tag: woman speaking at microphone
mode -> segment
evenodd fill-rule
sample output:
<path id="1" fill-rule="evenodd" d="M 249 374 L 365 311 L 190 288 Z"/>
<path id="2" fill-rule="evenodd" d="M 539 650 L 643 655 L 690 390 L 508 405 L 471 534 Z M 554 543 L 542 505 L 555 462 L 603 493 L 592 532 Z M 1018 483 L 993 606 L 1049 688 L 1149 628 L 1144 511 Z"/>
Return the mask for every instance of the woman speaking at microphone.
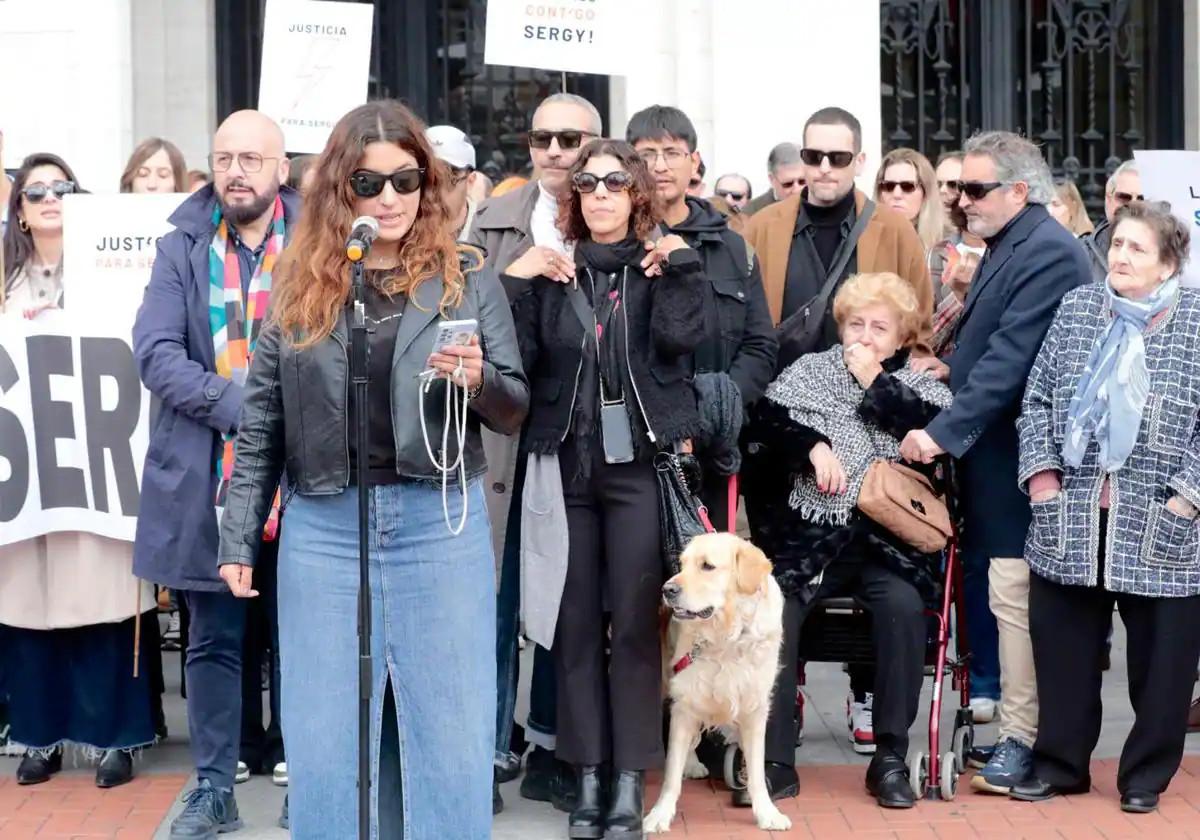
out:
<path id="1" fill-rule="evenodd" d="M 281 474 L 286 467 L 289 486 L 278 573 L 283 725 L 288 758 L 291 831 L 294 838 L 354 837 L 357 824 L 357 707 L 358 481 L 370 484 L 369 528 L 373 674 L 371 779 L 373 836 L 411 840 L 451 837 L 478 840 L 490 836 L 494 701 L 494 564 L 481 480 L 485 470 L 479 423 L 506 435 L 518 431 L 527 411 L 528 393 L 504 291 L 477 251 L 455 246 L 442 198 L 443 176 L 419 120 L 397 101 L 378 101 L 356 108 L 339 120 L 319 160 L 297 232 L 281 258 L 271 320 L 259 338 L 247 382 L 233 473 L 221 530 L 221 573 L 236 596 L 251 597 L 253 564 Z M 357 405 L 348 369 L 350 270 L 345 245 L 354 218 L 377 218 L 380 230 L 366 259 L 366 314 L 371 336 L 367 405 Z M 448 387 L 467 400 L 462 473 L 456 470 L 460 425 L 443 438 Z M 435 349 L 440 320 L 476 320 L 470 344 Z M 368 412 L 370 435 L 367 475 L 356 474 L 355 427 L 359 411 Z M 445 495 L 446 467 L 467 478 Z M 431 368 L 441 379 L 420 376 Z"/>

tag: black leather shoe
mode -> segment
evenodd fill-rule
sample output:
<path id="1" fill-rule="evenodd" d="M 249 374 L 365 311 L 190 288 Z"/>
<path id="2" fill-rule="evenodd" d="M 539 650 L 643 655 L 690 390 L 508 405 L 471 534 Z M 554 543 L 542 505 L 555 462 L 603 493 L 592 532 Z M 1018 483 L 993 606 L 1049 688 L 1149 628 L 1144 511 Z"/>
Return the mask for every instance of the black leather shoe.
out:
<path id="1" fill-rule="evenodd" d="M 62 765 L 62 749 L 55 749 L 47 759 L 42 754 L 28 750 L 17 768 L 17 781 L 19 785 L 31 785 L 43 783 L 49 780 L 51 776 L 61 771 Z"/>
<path id="2" fill-rule="evenodd" d="M 795 767 L 775 762 L 766 762 L 765 771 L 766 785 L 772 801 L 799 796 L 799 782 Z M 743 788 L 732 791 L 732 804 L 737 807 L 750 807 L 752 803 L 749 790 Z"/>
<path id="3" fill-rule="evenodd" d="M 522 762 L 520 756 L 510 752 L 501 763 L 495 764 L 494 771 L 494 775 L 497 781 L 501 784 L 507 783 L 517 778 L 520 774 Z"/>
<path id="4" fill-rule="evenodd" d="M 896 809 L 914 808 L 915 800 L 904 759 L 891 750 L 878 748 L 868 767 L 866 777 L 866 788 L 881 807 Z"/>
<path id="5" fill-rule="evenodd" d="M 612 794 L 605 820 L 604 840 L 642 840 L 644 834 L 642 829 L 645 782 L 643 770 L 614 770 Z"/>
<path id="6" fill-rule="evenodd" d="M 572 765 L 560 760 L 556 760 L 555 765 L 556 769 L 552 785 L 550 802 L 555 809 L 563 813 L 570 813 L 575 809 L 577 801 L 577 787 L 576 770 Z"/>
<path id="7" fill-rule="evenodd" d="M 1031 802 L 1045 801 L 1061 795 L 1074 795 L 1086 793 L 1090 790 L 1090 783 L 1079 786 L 1061 786 L 1051 784 L 1040 779 L 1035 776 L 1012 787 L 1009 792 L 1010 797 L 1017 800 Z"/>
<path id="8" fill-rule="evenodd" d="M 128 752 L 121 750 L 107 750 L 97 768 L 95 779 L 95 783 L 98 788 L 111 788 L 126 784 L 132 780 L 134 774 L 132 756 Z"/>
<path id="9" fill-rule="evenodd" d="M 1150 792 L 1132 790 L 1121 794 L 1121 810 L 1128 813 L 1151 813 L 1157 810 L 1159 799 L 1159 794 Z"/>
<path id="10" fill-rule="evenodd" d="M 606 789 L 601 766 L 584 766 L 577 769 L 577 805 L 571 812 L 568 819 L 568 837 L 572 839 L 593 840 L 604 837 L 604 816 L 607 805 Z"/>

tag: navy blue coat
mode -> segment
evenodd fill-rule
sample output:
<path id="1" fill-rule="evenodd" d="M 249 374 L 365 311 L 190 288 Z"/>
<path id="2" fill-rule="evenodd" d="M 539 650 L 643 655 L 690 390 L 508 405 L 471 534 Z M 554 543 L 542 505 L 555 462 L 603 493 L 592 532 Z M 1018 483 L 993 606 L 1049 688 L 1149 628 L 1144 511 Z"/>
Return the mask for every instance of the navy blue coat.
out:
<path id="1" fill-rule="evenodd" d="M 152 274 L 133 328 L 134 352 L 142 381 L 161 405 L 151 429 L 142 482 L 141 501 L 134 548 L 133 572 L 139 577 L 174 589 L 220 591 L 226 588 L 217 572 L 218 526 L 214 503 L 216 491 L 215 458 L 222 434 L 236 430 L 242 406 L 242 389 L 217 373 L 209 317 L 209 252 L 214 230 L 211 220 L 216 198 L 210 184 L 184 201 L 168 220 L 177 228 L 160 240 Z M 300 214 L 300 194 L 284 186 L 280 191 L 284 204 L 285 224 L 289 235 Z"/>
<path id="2" fill-rule="evenodd" d="M 1029 205 L 992 243 L 970 288 L 957 330 L 955 351 L 948 360 L 954 403 L 931 422 L 926 430 L 941 447 L 957 459 L 961 504 L 965 522 L 963 540 L 987 557 L 1022 557 L 1031 517 L 1030 501 L 1017 483 L 1019 451 L 1016 423 L 1029 373 L 1063 296 L 1074 287 L 1092 282 L 1088 258 L 1077 240 L 1040 205 Z"/>

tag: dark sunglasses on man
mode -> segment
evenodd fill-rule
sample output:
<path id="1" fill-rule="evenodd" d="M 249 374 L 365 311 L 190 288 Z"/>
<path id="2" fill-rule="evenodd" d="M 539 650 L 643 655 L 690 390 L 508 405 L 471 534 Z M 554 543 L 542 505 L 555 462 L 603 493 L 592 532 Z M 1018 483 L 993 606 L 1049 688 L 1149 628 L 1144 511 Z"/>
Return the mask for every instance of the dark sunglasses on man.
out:
<path id="1" fill-rule="evenodd" d="M 1112 195 L 1116 201 L 1122 204 L 1128 204 L 1134 201 L 1144 201 L 1145 199 L 1144 194 L 1133 194 L 1125 192 L 1113 192 Z"/>
<path id="2" fill-rule="evenodd" d="M 582 194 L 589 194 L 594 192 L 602 181 L 608 193 L 614 193 L 631 189 L 633 182 L 633 178 L 629 173 L 621 171 L 614 171 L 601 176 L 597 176 L 591 173 L 583 172 L 576 173 L 573 177 L 572 182 L 576 191 Z"/>
<path id="3" fill-rule="evenodd" d="M 906 180 L 894 181 L 884 180 L 879 183 L 879 190 L 880 194 L 885 194 L 892 193 L 898 188 L 905 194 L 913 194 L 920 185 L 916 181 Z"/>
<path id="4" fill-rule="evenodd" d="M 590 138 L 598 136 L 590 132 L 575 130 L 530 130 L 527 135 L 530 147 L 537 149 L 548 149 L 553 140 L 557 140 L 560 149 L 566 150 L 579 148 L 584 138 Z"/>
<path id="5" fill-rule="evenodd" d="M 798 177 L 796 178 L 779 182 L 780 188 L 785 189 L 791 189 L 795 186 L 804 186 L 805 182 L 803 177 Z"/>
<path id="6" fill-rule="evenodd" d="M 411 194 L 420 189 L 424 181 L 425 168 L 405 168 L 387 174 L 366 170 L 357 170 L 349 176 L 349 183 L 355 195 L 361 198 L 372 198 L 381 194 L 386 183 L 390 182 L 396 193 L 403 195 Z"/>
<path id="7" fill-rule="evenodd" d="M 716 189 L 715 193 L 718 197 L 734 201 L 741 201 L 746 197 L 746 193 L 730 190 Z"/>
<path id="8" fill-rule="evenodd" d="M 457 186 L 467 179 L 475 170 L 471 167 L 457 167 L 448 165 L 449 175 L 451 184 Z"/>
<path id="9" fill-rule="evenodd" d="M 806 166 L 820 166 L 823 160 L 828 159 L 832 168 L 841 169 L 848 167 L 853 161 L 855 157 L 855 153 L 848 151 L 826 151 L 808 148 L 803 148 L 800 153 L 801 159 Z"/>
<path id="10" fill-rule="evenodd" d="M 25 188 L 22 193 L 28 202 L 35 204 L 40 203 L 52 194 L 57 198 L 61 200 L 63 196 L 77 192 L 77 186 L 74 182 L 66 180 L 54 180 L 50 185 L 35 183 Z"/>
<path id="11" fill-rule="evenodd" d="M 960 181 L 960 192 L 973 201 L 978 201 L 983 199 L 991 192 L 1003 186 L 1009 185 L 1009 182 L 997 181 L 986 182 L 972 181 Z"/>
<path id="12" fill-rule="evenodd" d="M 961 192 L 961 185 L 963 183 L 959 180 L 938 180 L 937 183 L 939 188 L 947 188 L 954 192 Z"/>

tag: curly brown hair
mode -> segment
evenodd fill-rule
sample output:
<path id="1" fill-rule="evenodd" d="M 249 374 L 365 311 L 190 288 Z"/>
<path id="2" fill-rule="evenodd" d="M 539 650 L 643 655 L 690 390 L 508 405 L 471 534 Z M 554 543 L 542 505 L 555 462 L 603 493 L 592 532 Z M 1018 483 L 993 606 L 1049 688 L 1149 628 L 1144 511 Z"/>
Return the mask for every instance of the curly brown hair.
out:
<path id="1" fill-rule="evenodd" d="M 443 197 L 444 175 L 425 136 L 425 126 L 405 105 L 393 100 L 379 100 L 354 108 L 339 120 L 318 160 L 314 164 L 315 176 L 305 199 L 305 208 L 292 239 L 281 256 L 276 287 L 272 295 L 273 315 L 287 340 L 297 347 L 307 347 L 329 336 L 350 290 L 349 266 L 344 245 L 353 223 L 355 198 L 349 183 L 350 176 L 359 166 L 367 145 L 377 142 L 392 143 L 409 152 L 425 172 L 417 215 L 399 251 L 400 265 L 386 293 L 411 295 L 422 282 L 440 275 L 445 285 L 439 308 L 443 313 L 461 304 L 465 280 Z"/>
<path id="2" fill-rule="evenodd" d="M 620 140 L 602 138 L 592 141 L 585 146 L 567 176 L 572 184 L 575 175 L 583 171 L 591 158 L 602 156 L 609 156 L 617 159 L 625 171 L 632 176 L 633 182 L 629 190 L 632 205 L 629 225 L 631 234 L 641 240 L 647 239 L 655 228 L 659 215 L 658 200 L 653 179 L 646 164 L 630 144 Z M 560 203 L 557 224 L 567 242 L 576 242 L 589 237 L 590 233 L 583 216 L 581 206 L 581 194 L 572 186 L 570 200 Z"/>

